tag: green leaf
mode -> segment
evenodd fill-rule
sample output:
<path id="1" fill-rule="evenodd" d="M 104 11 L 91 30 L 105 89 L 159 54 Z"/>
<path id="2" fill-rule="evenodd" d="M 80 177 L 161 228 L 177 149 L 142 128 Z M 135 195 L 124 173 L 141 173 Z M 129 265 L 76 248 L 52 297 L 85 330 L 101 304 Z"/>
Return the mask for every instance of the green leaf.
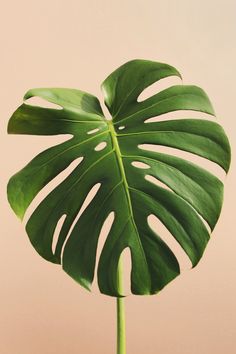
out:
<path id="1" fill-rule="evenodd" d="M 200 111 L 214 116 L 214 110 L 205 92 L 196 86 L 176 85 L 168 88 L 140 102 L 138 98 L 144 89 L 157 81 L 170 76 L 182 77 L 174 67 L 165 64 L 144 60 L 133 60 L 123 65 L 111 74 L 102 84 L 106 104 L 112 116 L 112 121 L 105 118 L 97 98 L 87 93 L 74 89 L 46 88 L 29 90 L 24 99 L 37 96 L 57 105 L 62 109 L 43 108 L 23 103 L 14 113 L 9 121 L 8 132 L 15 134 L 51 135 L 62 134 L 70 134 L 71 138 L 42 152 L 20 171 L 11 178 L 8 185 L 8 197 L 13 210 L 22 219 L 28 207 L 39 191 L 78 158 L 83 159 L 64 180 L 55 187 L 38 205 L 27 222 L 26 229 L 31 242 L 39 254 L 47 260 L 56 263 L 61 263 L 64 270 L 81 285 L 89 290 L 93 281 L 98 241 L 102 226 L 110 213 L 114 211 L 114 220 L 101 253 L 98 265 L 98 282 L 101 293 L 113 296 L 120 296 L 117 277 L 117 269 L 120 256 L 124 249 L 129 248 L 131 253 L 132 268 L 131 273 L 131 291 L 135 294 L 155 294 L 180 273 L 179 264 L 173 252 L 156 232 L 152 230 L 148 223 L 148 215 L 154 215 L 164 224 L 186 253 L 194 266 L 199 262 L 209 239 L 209 234 L 206 222 L 213 231 L 221 210 L 223 194 L 223 184 L 218 178 L 204 169 L 182 158 L 165 153 L 144 150 L 141 144 L 151 144 L 179 149 L 200 156 L 217 164 L 227 172 L 230 164 L 230 147 L 222 126 L 212 121 L 203 119 L 180 119 L 148 122 L 146 119 L 179 110 Z M 88 194 L 94 186 L 99 187 L 93 199 L 77 218 Z M 56 227 L 61 217 L 65 216 L 56 244 L 54 252 L 52 246 Z M 162 182 L 162 187 L 146 179 L 147 174 Z M 134 162 L 143 163 L 145 168 L 139 168 Z"/>

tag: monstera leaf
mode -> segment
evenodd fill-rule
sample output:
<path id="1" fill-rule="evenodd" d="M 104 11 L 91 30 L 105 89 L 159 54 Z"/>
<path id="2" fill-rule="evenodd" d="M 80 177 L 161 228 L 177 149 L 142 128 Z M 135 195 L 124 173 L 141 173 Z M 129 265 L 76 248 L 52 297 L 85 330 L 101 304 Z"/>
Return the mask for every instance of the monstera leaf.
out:
<path id="1" fill-rule="evenodd" d="M 27 92 L 24 99 L 37 96 L 60 106 L 62 109 L 43 108 L 23 103 L 15 112 L 9 121 L 8 133 L 42 135 L 71 134 L 72 138 L 39 154 L 24 168 L 10 179 L 8 186 L 9 201 L 16 214 L 21 218 L 38 192 L 76 159 L 83 158 L 78 165 L 37 207 L 27 222 L 26 229 L 32 244 L 39 254 L 47 260 L 56 263 L 61 263 L 64 270 L 85 288 L 89 289 L 93 280 L 98 240 L 102 226 L 108 215 L 114 211 L 114 220 L 101 253 L 98 265 L 98 283 L 101 292 L 108 295 L 121 296 L 118 286 L 117 269 L 120 256 L 124 249 L 130 248 L 132 265 L 131 276 L 131 291 L 135 294 L 155 294 L 180 273 L 179 264 L 174 254 L 162 239 L 162 235 L 156 234 L 148 224 L 148 215 L 155 215 L 165 226 L 187 254 L 194 268 L 199 261 L 209 239 L 207 223 L 212 231 L 217 221 L 221 208 L 223 192 L 222 182 L 212 174 L 192 163 L 168 153 L 158 152 L 158 146 L 165 146 L 186 151 L 212 161 L 228 171 L 230 159 L 230 150 L 228 140 L 221 126 L 211 120 L 201 119 L 183 119 L 147 121 L 150 117 L 156 117 L 169 112 L 180 110 L 198 111 L 214 115 L 212 105 L 203 90 L 195 86 L 178 85 L 172 86 L 142 101 L 137 100 L 144 89 L 157 81 L 170 76 L 180 76 L 179 72 L 170 65 L 144 60 L 134 60 L 125 64 L 112 73 L 102 84 L 106 105 L 110 112 L 113 120 L 106 119 L 97 98 L 87 93 L 75 89 L 51 88 L 32 89 Z M 82 213 L 74 225 L 73 224 L 90 190 L 99 183 L 99 188 L 95 196 Z M 65 216 L 54 251 L 52 246 L 55 229 L 61 217 Z M 154 144 L 157 148 L 155 152 L 142 148 L 143 144 Z M 151 181 L 146 175 L 153 177 L 161 182 L 162 186 Z"/>

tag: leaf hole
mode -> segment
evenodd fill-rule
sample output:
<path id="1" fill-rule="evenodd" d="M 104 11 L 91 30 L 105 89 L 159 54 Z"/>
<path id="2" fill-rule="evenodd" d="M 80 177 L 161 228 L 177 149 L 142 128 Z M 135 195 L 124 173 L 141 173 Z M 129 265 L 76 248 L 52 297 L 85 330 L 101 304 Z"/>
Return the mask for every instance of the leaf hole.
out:
<path id="1" fill-rule="evenodd" d="M 97 183 L 91 188 L 84 201 L 77 215 L 73 221 L 73 222 L 71 225 L 66 238 L 63 245 L 61 254 L 63 254 L 64 250 L 64 248 L 69 237 L 79 219 L 82 214 L 92 201 L 98 192 L 101 186 L 101 183 Z"/>
<path id="2" fill-rule="evenodd" d="M 61 230 L 65 220 L 67 216 L 66 214 L 63 214 L 59 220 L 58 221 L 56 227 L 54 231 L 53 237 L 52 248 L 52 253 L 55 254 L 55 251 L 58 240 L 60 233 Z"/>
<path id="3" fill-rule="evenodd" d="M 168 186 L 156 178 L 150 175 L 145 175 L 145 179 L 150 182 L 155 184 L 156 185 L 157 185 L 172 192 L 173 192 Z"/>
<path id="4" fill-rule="evenodd" d="M 198 210 L 197 212 L 195 208 L 194 211 L 198 214 L 198 218 L 199 217 L 206 228 L 209 234 L 211 235 L 212 231 L 211 227 L 210 226 L 206 220 L 198 213 Z"/>
<path id="5" fill-rule="evenodd" d="M 108 119 L 109 121 L 112 120 L 112 117 L 107 107 L 103 101 L 101 100 L 100 102 L 102 110 L 107 121 Z M 105 92 L 103 92 L 104 94 L 104 99 L 105 97 Z"/>
<path id="6" fill-rule="evenodd" d="M 179 111 L 170 112 L 156 116 L 156 117 L 149 118 L 144 121 L 144 123 L 151 123 L 165 121 L 173 120 L 188 119 L 205 119 L 207 120 L 214 121 L 216 120 L 215 116 L 202 112 L 195 111 L 189 110 L 177 110 Z"/>
<path id="7" fill-rule="evenodd" d="M 176 257 L 179 263 L 181 271 L 185 270 L 190 269 L 192 268 L 192 264 L 189 258 L 183 249 L 174 237 L 169 231 L 166 227 L 155 215 L 151 214 L 147 217 L 148 224 L 150 227 L 166 244 L 169 247 Z"/>
<path id="8" fill-rule="evenodd" d="M 151 167 L 147 164 L 139 161 L 133 161 L 132 160 L 131 165 L 137 168 L 144 169 L 148 169 Z"/>
<path id="9" fill-rule="evenodd" d="M 177 85 L 181 84 L 181 79 L 177 76 L 169 76 L 171 77 L 164 78 L 150 85 L 144 89 L 138 97 L 137 100 L 137 102 L 142 102 L 149 98 L 150 98 L 161 91 L 166 89 L 170 87 L 170 86 Z"/>
<path id="10" fill-rule="evenodd" d="M 60 105 L 50 102 L 49 102 L 46 100 L 37 96 L 35 96 L 30 98 L 25 101 L 25 104 L 30 104 L 28 105 L 36 106 L 44 108 L 48 108 L 52 109 L 63 110 L 63 106 L 62 108 Z"/>
<path id="11" fill-rule="evenodd" d="M 216 163 L 205 158 L 190 152 L 166 146 L 161 145 L 149 144 L 139 144 L 138 147 L 142 150 L 152 151 L 160 153 L 162 153 L 178 157 L 194 164 L 206 170 L 216 176 L 219 180 L 224 181 L 226 174 L 222 167 L 220 166 Z"/>
<path id="12" fill-rule="evenodd" d="M 125 127 L 124 125 L 121 126 L 120 127 L 119 125 L 118 130 L 122 130 L 126 128 Z"/>
<path id="13" fill-rule="evenodd" d="M 165 184 L 153 176 L 149 175 L 146 175 L 145 178 L 148 181 L 155 184 L 156 185 L 170 191 L 170 192 L 175 193 L 174 191 Z M 210 235 L 212 231 L 208 223 L 207 222 L 199 213 L 193 206 L 191 206 L 198 215 L 198 216 L 201 220 L 207 229 L 207 230 Z"/>
<path id="14" fill-rule="evenodd" d="M 30 161 L 36 157 L 36 155 L 40 154 L 41 152 L 51 148 L 51 147 L 59 145 L 72 139 L 72 134 L 62 134 L 58 135 L 27 135 L 9 135 L 10 142 L 8 154 L 9 154 L 9 157 L 15 158 L 17 153 L 17 158 L 15 162 L 16 164 L 16 170 L 20 169 Z M 11 149 L 13 143 L 17 149 Z M 22 140 L 23 136 L 26 143 L 22 144 Z"/>
<path id="15" fill-rule="evenodd" d="M 100 293 L 100 291 L 98 287 L 97 277 L 97 273 L 98 265 L 101 253 L 105 243 L 107 237 L 111 229 L 115 219 L 115 212 L 113 211 L 111 211 L 106 218 L 103 224 L 99 235 L 97 248 L 96 257 L 96 261 L 95 270 L 94 275 L 95 273 L 96 280 L 92 285 L 92 291 L 94 291 L 98 293 Z"/>
<path id="16" fill-rule="evenodd" d="M 61 172 L 54 178 L 43 187 L 33 200 L 27 210 L 24 218 L 24 222 L 27 223 L 27 221 L 32 213 L 42 201 L 54 188 L 65 180 L 71 173 L 74 169 L 78 167 L 78 165 L 82 162 L 84 158 L 83 157 L 79 157 L 70 163 L 67 168 L 66 168 Z"/>
<path id="17" fill-rule="evenodd" d="M 96 151 L 100 151 L 104 149 L 106 149 L 104 148 L 108 145 L 107 144 L 106 142 L 102 142 L 98 144 L 94 149 Z"/>
<path id="18" fill-rule="evenodd" d="M 91 134 L 93 134 L 99 131 L 100 129 L 99 128 L 95 128 L 95 129 L 89 131 L 86 133 L 90 135 Z"/>

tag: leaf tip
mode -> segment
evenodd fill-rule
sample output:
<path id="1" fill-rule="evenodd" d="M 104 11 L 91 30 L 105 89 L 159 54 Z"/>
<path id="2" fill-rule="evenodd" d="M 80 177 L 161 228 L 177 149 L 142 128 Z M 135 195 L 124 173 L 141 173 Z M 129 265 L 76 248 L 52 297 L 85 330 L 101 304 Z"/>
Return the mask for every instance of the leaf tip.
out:
<path id="1" fill-rule="evenodd" d="M 8 193 L 8 201 L 11 207 L 15 214 L 22 223 L 25 213 L 25 212 L 13 199 L 12 201 L 11 195 L 10 197 Z"/>
<path id="2" fill-rule="evenodd" d="M 78 283 L 84 288 L 88 291 L 91 292 L 91 282 L 85 278 L 78 274 L 74 274 L 74 272 L 73 271 L 69 269 L 68 265 L 66 266 L 65 267 L 65 263 L 62 262 L 62 269 L 73 279 Z"/>
<path id="3" fill-rule="evenodd" d="M 32 92 L 32 89 L 31 89 L 27 91 L 23 97 L 23 101 L 25 101 L 30 98 L 34 96 Z"/>
<path id="4" fill-rule="evenodd" d="M 19 218 L 22 222 L 24 217 L 26 209 L 24 204 L 24 200 L 20 197 L 19 188 L 17 188 L 17 185 L 14 180 L 14 176 L 12 176 L 9 181 L 7 185 L 7 195 L 8 201 L 12 209 L 18 218 Z"/>

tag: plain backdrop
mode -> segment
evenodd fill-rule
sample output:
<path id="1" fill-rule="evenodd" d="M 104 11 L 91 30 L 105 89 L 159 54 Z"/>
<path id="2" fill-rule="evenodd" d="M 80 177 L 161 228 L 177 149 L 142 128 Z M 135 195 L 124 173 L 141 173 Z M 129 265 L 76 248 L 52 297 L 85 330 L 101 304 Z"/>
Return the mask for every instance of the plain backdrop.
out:
<path id="1" fill-rule="evenodd" d="M 22 101 L 22 97 L 27 89 L 35 87 L 69 87 L 82 89 L 102 98 L 100 84 L 109 73 L 128 60 L 136 58 L 149 59 L 168 63 L 179 69 L 183 76 L 184 83 L 199 85 L 206 90 L 215 108 L 219 122 L 223 125 L 235 152 L 235 69 L 236 5 L 235 0 L 187 0 L 165 1 L 151 0 L 89 1 L 71 0 L 9 1 L 1 5 L 0 35 L 1 39 L 1 105 L 1 238 L 0 259 L 1 263 L 0 322 L 0 354 L 115 354 L 116 335 L 115 322 L 115 299 L 98 294 L 97 289 L 92 293 L 87 292 L 66 275 L 60 268 L 41 259 L 30 245 L 23 226 L 13 213 L 6 200 L 6 185 L 10 176 L 21 168 L 40 151 L 60 141 L 62 137 L 7 136 L 6 128 L 9 117 Z M 197 268 L 186 271 L 157 295 L 144 297 L 130 296 L 126 297 L 127 335 L 127 354 L 234 354 L 236 350 L 236 249 L 235 226 L 235 161 L 226 180 L 225 198 L 221 216 L 203 258 Z"/>

